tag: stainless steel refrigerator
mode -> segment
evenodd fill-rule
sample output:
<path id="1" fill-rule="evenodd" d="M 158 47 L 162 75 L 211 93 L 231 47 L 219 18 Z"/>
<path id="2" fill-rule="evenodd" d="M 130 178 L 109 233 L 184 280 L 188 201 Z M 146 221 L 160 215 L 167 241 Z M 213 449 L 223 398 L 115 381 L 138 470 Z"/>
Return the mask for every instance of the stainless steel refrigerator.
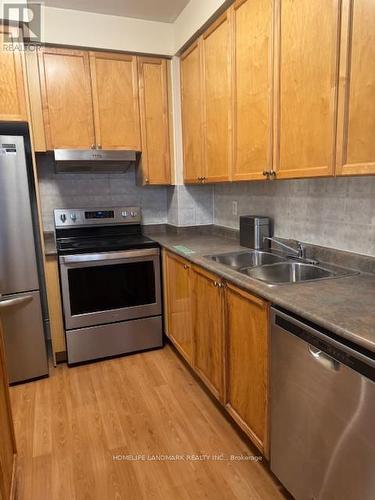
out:
<path id="1" fill-rule="evenodd" d="M 43 283 L 39 234 L 37 230 L 37 216 L 35 190 L 29 133 L 27 123 L 0 122 L 0 316 L 3 328 L 7 369 L 10 383 L 26 381 L 48 375 L 48 365 L 42 306 L 42 287 Z"/>

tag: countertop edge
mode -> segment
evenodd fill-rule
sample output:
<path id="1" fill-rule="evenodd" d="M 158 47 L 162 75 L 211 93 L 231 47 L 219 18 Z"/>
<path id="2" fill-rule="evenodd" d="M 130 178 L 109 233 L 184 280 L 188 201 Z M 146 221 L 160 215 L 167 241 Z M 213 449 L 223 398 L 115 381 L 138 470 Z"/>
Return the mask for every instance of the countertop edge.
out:
<path id="1" fill-rule="evenodd" d="M 161 247 L 182 258 L 213 273 L 234 284 L 240 288 L 268 301 L 272 304 L 279 306 L 327 330 L 372 352 L 375 352 L 375 344 L 353 332 L 345 329 L 332 322 L 318 316 L 298 307 L 291 305 L 290 302 L 276 298 L 272 292 L 267 292 L 267 285 L 262 285 L 248 276 L 245 283 L 239 279 L 238 280 L 226 271 L 225 267 L 218 263 L 210 263 L 210 261 L 205 259 L 202 255 L 194 253 L 190 254 L 185 254 L 176 250 L 173 245 L 169 245 L 159 241 Z M 260 291 L 257 287 L 264 286 L 265 288 Z M 347 279 L 342 277 L 341 280 Z M 275 290 L 276 286 L 271 289 Z"/>

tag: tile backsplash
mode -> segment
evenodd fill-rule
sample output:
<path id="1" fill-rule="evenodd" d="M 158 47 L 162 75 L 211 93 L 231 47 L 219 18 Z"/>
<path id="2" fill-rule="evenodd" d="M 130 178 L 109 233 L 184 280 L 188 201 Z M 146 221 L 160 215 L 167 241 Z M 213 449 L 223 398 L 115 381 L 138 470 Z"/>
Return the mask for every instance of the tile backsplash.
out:
<path id="1" fill-rule="evenodd" d="M 143 224 L 168 223 L 167 187 L 161 186 L 140 187 L 136 185 L 134 168 L 123 174 L 102 174 L 88 173 L 56 174 L 52 157 L 48 155 L 37 155 L 37 161 L 43 225 L 45 231 L 53 231 L 53 209 L 58 208 L 85 208 L 136 205 L 142 206 Z"/>
<path id="2" fill-rule="evenodd" d="M 213 191 L 212 186 L 206 185 L 178 185 L 169 187 L 168 194 L 168 223 L 177 226 L 184 226 L 205 225 L 213 223 Z"/>
<path id="3" fill-rule="evenodd" d="M 38 155 L 37 159 L 43 223 L 45 231 L 53 231 L 53 208 L 72 208 L 141 205 L 144 224 L 171 224 L 177 226 L 187 226 L 213 224 L 238 229 L 240 214 L 254 214 L 270 216 L 274 221 L 274 235 L 284 238 L 293 238 L 309 243 L 368 255 L 375 256 L 375 177 L 359 177 L 230 183 L 211 185 L 189 185 L 142 187 L 136 185 L 134 168 L 123 174 L 56 174 L 51 155 Z M 238 203 L 238 215 L 232 215 L 233 200 Z"/>
<path id="4" fill-rule="evenodd" d="M 351 177 L 347 178 L 307 179 L 278 181 L 233 183 L 218 184 L 214 186 L 214 224 L 235 228 L 239 228 L 239 217 L 232 214 L 232 201 L 238 201 L 238 215 L 247 214 L 267 215 L 273 218 L 275 236 L 300 240 L 309 243 L 367 255 L 375 256 L 375 177 Z"/>

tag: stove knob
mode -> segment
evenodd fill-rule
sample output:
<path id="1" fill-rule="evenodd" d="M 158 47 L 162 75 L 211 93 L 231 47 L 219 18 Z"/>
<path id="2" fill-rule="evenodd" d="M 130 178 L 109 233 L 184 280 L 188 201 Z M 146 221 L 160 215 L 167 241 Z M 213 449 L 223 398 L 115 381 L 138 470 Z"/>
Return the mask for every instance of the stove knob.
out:
<path id="1" fill-rule="evenodd" d="M 77 218 L 76 214 L 74 213 L 73 212 L 70 216 L 71 220 L 74 222 L 76 222 Z"/>
<path id="2" fill-rule="evenodd" d="M 65 215 L 64 213 L 60 215 L 60 219 L 64 224 L 66 221 L 66 213 Z"/>
<path id="3" fill-rule="evenodd" d="M 122 217 L 126 218 L 128 216 L 128 212 L 126 211 L 122 211 L 121 213 Z"/>
<path id="4" fill-rule="evenodd" d="M 137 216 L 137 212 L 132 211 L 130 215 L 132 216 L 130 217 L 136 217 Z"/>

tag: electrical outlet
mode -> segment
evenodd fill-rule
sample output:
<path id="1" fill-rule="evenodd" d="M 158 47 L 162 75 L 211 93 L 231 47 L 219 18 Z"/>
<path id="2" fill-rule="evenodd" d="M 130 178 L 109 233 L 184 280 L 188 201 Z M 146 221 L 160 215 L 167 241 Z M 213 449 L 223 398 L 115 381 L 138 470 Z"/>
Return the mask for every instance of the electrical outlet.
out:
<path id="1" fill-rule="evenodd" d="M 238 201 L 232 201 L 232 214 L 233 216 L 237 216 L 238 214 Z"/>

